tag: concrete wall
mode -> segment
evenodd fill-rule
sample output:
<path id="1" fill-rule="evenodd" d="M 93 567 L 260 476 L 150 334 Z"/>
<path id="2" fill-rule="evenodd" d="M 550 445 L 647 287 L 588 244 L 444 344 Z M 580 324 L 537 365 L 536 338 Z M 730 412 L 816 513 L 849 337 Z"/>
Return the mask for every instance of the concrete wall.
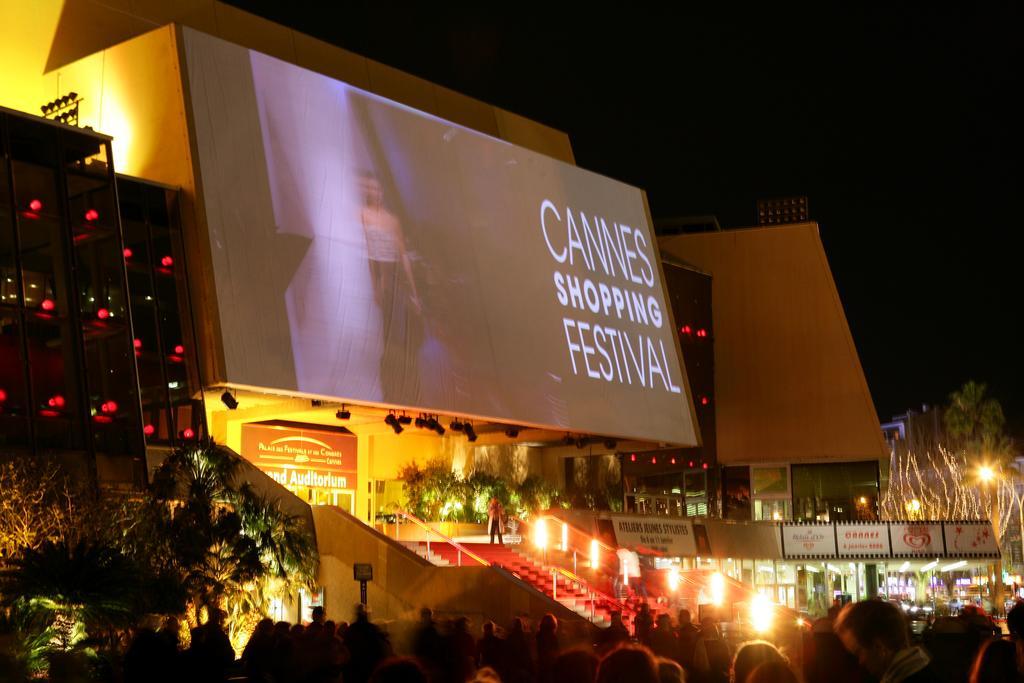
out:
<path id="1" fill-rule="evenodd" d="M 819 235 L 817 224 L 802 224 L 679 235 L 659 239 L 661 252 L 711 273 L 715 368 L 716 434 L 719 463 L 727 464 L 883 459 L 888 457 L 879 422 Z"/>

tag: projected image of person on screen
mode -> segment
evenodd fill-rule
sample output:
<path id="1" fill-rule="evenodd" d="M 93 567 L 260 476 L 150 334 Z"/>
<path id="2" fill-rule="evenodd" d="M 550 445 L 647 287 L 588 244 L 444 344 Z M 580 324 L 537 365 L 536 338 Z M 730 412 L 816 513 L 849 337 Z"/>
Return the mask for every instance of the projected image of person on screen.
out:
<path id="1" fill-rule="evenodd" d="M 423 307 L 413 272 L 412 258 L 398 217 L 387 208 L 381 183 L 373 174 L 364 172 L 360 179 L 363 196 L 361 219 L 366 242 L 367 256 L 375 298 L 380 311 L 382 352 L 380 370 L 381 387 L 384 401 L 398 401 L 403 395 L 408 396 L 408 382 L 418 380 L 416 368 L 424 333 Z"/>

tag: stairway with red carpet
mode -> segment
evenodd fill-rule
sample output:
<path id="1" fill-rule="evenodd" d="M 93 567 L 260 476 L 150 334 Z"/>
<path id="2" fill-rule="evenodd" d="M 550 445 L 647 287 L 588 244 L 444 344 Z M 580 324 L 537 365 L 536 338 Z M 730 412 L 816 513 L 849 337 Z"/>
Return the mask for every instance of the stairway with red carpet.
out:
<path id="1" fill-rule="evenodd" d="M 483 543 L 461 543 L 461 547 L 485 560 L 488 564 L 502 568 L 537 590 L 599 626 L 607 626 L 610 622 L 610 612 L 623 609 L 621 605 L 604 594 L 594 591 L 581 579 L 573 579 L 570 572 L 545 567 L 539 562 L 519 552 L 510 546 L 494 545 Z M 435 563 L 455 566 L 476 564 L 476 560 L 466 553 L 461 553 L 457 547 L 447 543 L 433 542 L 430 548 L 430 555 L 442 561 Z M 426 542 L 419 542 L 419 551 L 425 551 Z"/>

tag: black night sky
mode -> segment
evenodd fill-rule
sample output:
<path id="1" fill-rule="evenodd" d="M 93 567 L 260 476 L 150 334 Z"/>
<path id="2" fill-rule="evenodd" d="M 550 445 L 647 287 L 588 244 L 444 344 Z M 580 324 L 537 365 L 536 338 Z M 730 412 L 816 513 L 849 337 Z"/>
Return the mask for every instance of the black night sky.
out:
<path id="1" fill-rule="evenodd" d="M 883 419 L 923 403 L 941 402 L 967 378 L 986 382 L 1003 406 L 1017 439 L 1024 437 L 1024 364 L 1021 360 L 1021 251 L 1013 247 L 1022 228 L 1022 111 L 1019 106 L 1022 14 L 1019 3 L 934 5 L 886 3 L 875 8 L 829 3 L 782 11 L 775 3 L 674 9 L 661 7 L 600 9 L 592 3 L 571 14 L 551 10 L 557 5 L 510 5 L 510 11 L 457 8 L 431 2 L 408 6 L 386 2 L 312 3 L 233 0 L 233 4 L 366 56 L 568 132 L 578 165 L 646 189 L 655 218 L 714 213 L 725 228 L 752 225 L 756 199 L 800 194 L 809 196 L 878 412 Z"/>

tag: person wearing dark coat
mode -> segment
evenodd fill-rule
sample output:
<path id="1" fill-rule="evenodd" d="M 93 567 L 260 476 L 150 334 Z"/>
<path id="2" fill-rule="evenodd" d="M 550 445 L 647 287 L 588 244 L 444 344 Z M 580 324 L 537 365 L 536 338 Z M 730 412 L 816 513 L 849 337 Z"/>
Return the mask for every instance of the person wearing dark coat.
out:
<path id="1" fill-rule="evenodd" d="M 878 600 L 870 600 L 846 605 L 840 612 L 833 626 L 845 648 L 857 658 L 860 664 L 868 673 L 886 683 L 939 683 L 941 679 L 930 663 L 930 657 L 923 648 L 910 645 L 907 623 L 901 611 L 892 604 Z"/>

